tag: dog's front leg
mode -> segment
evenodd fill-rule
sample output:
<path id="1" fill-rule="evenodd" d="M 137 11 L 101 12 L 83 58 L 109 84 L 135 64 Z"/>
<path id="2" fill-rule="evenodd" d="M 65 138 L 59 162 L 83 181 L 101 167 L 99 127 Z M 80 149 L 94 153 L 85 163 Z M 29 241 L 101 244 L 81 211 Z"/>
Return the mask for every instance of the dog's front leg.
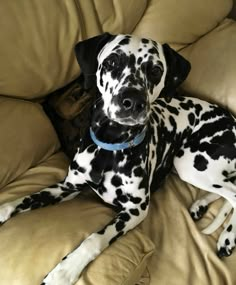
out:
<path id="1" fill-rule="evenodd" d="M 70 285 L 75 284 L 84 268 L 93 260 L 107 247 L 111 244 L 118 238 L 125 234 L 128 231 L 132 229 L 142 221 L 143 221 L 147 213 L 148 209 L 148 202 L 144 202 L 143 205 L 139 205 L 130 203 L 131 207 L 123 209 L 113 220 L 100 231 L 92 234 L 81 243 L 81 245 L 68 255 L 64 257 L 60 263 L 47 275 L 41 285 Z"/>
<path id="2" fill-rule="evenodd" d="M 70 189 L 66 184 L 62 183 L 57 184 L 52 186 L 44 189 L 40 191 L 6 203 L 0 206 L 0 224 L 2 224 L 16 214 L 21 213 L 50 205 L 51 205 L 72 199 L 80 193 L 80 191 L 76 189 Z"/>
<path id="3" fill-rule="evenodd" d="M 53 185 L 44 189 L 40 191 L 0 205 L 0 224 L 2 224 L 16 214 L 21 213 L 54 204 L 63 202 L 74 198 L 80 193 L 85 182 L 82 174 L 75 173 L 74 169 L 70 166 L 68 174 L 66 178 L 63 182 Z"/>

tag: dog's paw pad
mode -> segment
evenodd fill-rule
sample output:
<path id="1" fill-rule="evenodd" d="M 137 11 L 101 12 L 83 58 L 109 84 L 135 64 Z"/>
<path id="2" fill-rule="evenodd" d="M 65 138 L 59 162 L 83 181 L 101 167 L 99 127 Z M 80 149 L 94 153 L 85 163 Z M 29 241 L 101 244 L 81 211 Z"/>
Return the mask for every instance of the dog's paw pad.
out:
<path id="1" fill-rule="evenodd" d="M 233 250 L 232 249 L 228 249 L 224 247 L 222 247 L 218 250 L 217 255 L 219 258 L 227 257 L 231 255 Z"/>
<path id="2" fill-rule="evenodd" d="M 231 255 L 235 247 L 236 243 L 236 236 L 234 232 L 232 231 L 228 231 L 229 227 L 222 232 L 219 238 L 217 245 L 218 251 L 217 253 L 218 257 L 223 258 L 221 257 L 226 257 Z"/>
<path id="3" fill-rule="evenodd" d="M 204 201 L 206 200 L 198 200 L 194 202 L 190 209 L 190 212 L 191 216 L 194 220 L 198 220 L 202 218 L 205 213 L 207 212 L 208 208 L 208 206 L 206 202 Z"/>

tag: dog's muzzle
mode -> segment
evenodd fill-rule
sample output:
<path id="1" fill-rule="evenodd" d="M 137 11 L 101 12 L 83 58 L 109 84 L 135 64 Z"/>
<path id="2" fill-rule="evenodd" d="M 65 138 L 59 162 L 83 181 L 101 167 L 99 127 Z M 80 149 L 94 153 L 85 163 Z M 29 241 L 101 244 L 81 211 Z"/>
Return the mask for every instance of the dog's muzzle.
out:
<path id="1" fill-rule="evenodd" d="M 135 124 L 144 124 L 146 120 L 147 114 L 147 105 L 148 105 L 147 101 L 147 97 L 146 93 L 142 90 L 137 89 L 133 88 L 124 88 L 116 97 L 116 103 L 119 107 L 119 111 L 116 112 L 116 114 L 117 118 L 122 120 L 124 122 Z"/>

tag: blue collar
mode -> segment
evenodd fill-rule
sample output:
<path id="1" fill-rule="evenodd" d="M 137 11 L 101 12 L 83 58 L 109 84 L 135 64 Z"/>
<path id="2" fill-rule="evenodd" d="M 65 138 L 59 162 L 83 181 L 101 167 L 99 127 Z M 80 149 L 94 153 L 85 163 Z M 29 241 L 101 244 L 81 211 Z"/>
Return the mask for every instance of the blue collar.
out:
<path id="1" fill-rule="evenodd" d="M 122 150 L 139 145 L 144 139 L 146 134 L 146 127 L 145 127 L 142 132 L 135 137 L 132 141 L 121 143 L 113 143 L 115 144 L 110 143 L 106 143 L 99 140 L 97 138 L 91 128 L 90 129 L 90 134 L 91 138 L 95 144 L 103 149 L 110 151 L 117 151 Z"/>

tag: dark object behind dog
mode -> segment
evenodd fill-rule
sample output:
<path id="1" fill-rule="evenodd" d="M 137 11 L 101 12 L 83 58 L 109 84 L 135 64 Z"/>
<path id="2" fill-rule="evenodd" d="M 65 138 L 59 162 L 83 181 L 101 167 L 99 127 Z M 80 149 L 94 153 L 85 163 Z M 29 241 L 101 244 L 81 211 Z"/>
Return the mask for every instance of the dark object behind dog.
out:
<path id="1" fill-rule="evenodd" d="M 91 117 L 91 106 L 95 99 L 95 94 L 96 90 L 91 88 L 89 92 L 83 88 L 84 84 L 84 78 L 82 74 L 80 77 L 71 83 L 64 87 L 56 91 L 47 97 L 43 103 L 44 110 L 50 119 L 56 131 L 62 147 L 62 149 L 71 160 L 72 160 L 77 150 L 80 140 L 84 135 L 89 126 Z"/>

